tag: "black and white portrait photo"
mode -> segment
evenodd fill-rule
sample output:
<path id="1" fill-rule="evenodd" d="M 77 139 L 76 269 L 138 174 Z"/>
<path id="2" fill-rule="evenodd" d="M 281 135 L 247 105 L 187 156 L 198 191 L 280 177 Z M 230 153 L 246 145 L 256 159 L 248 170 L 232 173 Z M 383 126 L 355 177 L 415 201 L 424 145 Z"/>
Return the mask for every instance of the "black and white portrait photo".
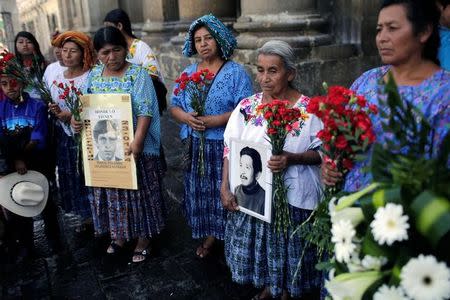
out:
<path id="1" fill-rule="evenodd" d="M 272 174 L 268 169 L 266 163 L 270 156 L 270 150 L 268 146 L 246 142 L 247 141 L 232 140 L 231 144 L 230 161 L 230 181 L 231 189 L 234 193 L 240 210 L 253 216 L 270 223 L 271 215 L 271 200 L 272 190 L 271 188 Z"/>
<path id="2" fill-rule="evenodd" d="M 98 120 L 95 124 L 92 129 L 93 133 L 94 146 L 94 160 L 99 161 L 122 161 L 124 156 L 123 147 L 121 142 L 121 138 L 120 129 L 118 120 L 106 119 L 104 120 Z"/>

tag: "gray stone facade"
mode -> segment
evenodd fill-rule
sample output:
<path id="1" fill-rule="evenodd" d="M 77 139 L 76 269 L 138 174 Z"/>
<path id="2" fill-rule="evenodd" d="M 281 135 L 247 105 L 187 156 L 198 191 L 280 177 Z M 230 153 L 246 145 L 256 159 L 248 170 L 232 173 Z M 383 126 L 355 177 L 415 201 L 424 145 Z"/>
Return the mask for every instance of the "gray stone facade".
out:
<path id="1" fill-rule="evenodd" d="M 238 40 L 238 46 L 233 59 L 243 64 L 254 77 L 255 50 L 270 39 L 280 39 L 287 42 L 296 49 L 298 73 L 295 83 L 304 94 L 311 95 L 321 92 L 322 83 L 348 85 L 364 71 L 379 64 L 377 52 L 374 44 L 376 23 L 379 0 L 200 0 L 57 0 L 59 8 L 58 22 L 63 30 L 77 30 L 92 33 L 99 28 L 106 13 L 112 9 L 121 7 L 130 15 L 135 33 L 150 45 L 157 53 L 165 77 L 169 82 L 177 77 L 182 69 L 195 59 L 188 59 L 181 56 L 181 49 L 187 29 L 193 20 L 207 13 L 212 13 L 218 17 L 234 31 Z M 44 3 L 49 0 L 39 0 Z"/>

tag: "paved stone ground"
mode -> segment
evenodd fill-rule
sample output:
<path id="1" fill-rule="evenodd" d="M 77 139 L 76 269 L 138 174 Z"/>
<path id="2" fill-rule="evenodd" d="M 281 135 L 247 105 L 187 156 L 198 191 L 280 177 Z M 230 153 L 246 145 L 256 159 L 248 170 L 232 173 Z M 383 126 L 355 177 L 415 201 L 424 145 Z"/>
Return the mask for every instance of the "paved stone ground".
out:
<path id="1" fill-rule="evenodd" d="M 89 233 L 75 234 L 74 230 L 78 221 L 76 217 L 67 214 L 63 216 L 61 222 L 67 247 L 67 251 L 55 255 L 50 253 L 44 233 L 42 220 L 35 221 L 35 243 L 37 250 L 37 258 L 30 262 L 13 265 L 5 256 L 0 254 L 0 299 L 30 299 L 165 299 L 250 299 L 257 291 L 250 286 L 240 286 L 231 282 L 230 275 L 223 256 L 223 245 L 218 245 L 210 256 L 202 260 L 195 256 L 195 249 L 200 242 L 191 240 L 191 233 L 182 215 L 180 204 L 183 190 L 181 172 L 179 168 L 180 142 L 177 134 L 178 128 L 175 122 L 166 115 L 162 122 L 162 136 L 169 170 L 165 178 L 165 197 L 168 209 L 167 227 L 155 243 L 154 251 L 145 263 L 137 264 L 130 263 L 132 244 L 128 247 L 130 255 L 112 259 L 104 254 L 108 242 L 108 238 L 95 238 Z"/>

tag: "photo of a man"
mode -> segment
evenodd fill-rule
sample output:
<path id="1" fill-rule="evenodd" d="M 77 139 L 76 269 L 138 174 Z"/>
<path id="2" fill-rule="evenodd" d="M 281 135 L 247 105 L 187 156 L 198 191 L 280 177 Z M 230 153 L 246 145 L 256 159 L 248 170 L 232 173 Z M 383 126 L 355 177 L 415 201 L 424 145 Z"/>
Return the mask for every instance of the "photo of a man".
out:
<path id="1" fill-rule="evenodd" d="M 235 194 L 238 204 L 243 207 L 261 215 L 264 215 L 265 203 L 265 191 L 258 182 L 258 180 L 262 172 L 262 165 L 261 156 L 257 150 L 256 150 L 247 146 L 240 150 L 239 173 L 241 184 L 235 188 Z"/>
<path id="2" fill-rule="evenodd" d="M 93 128 L 93 132 L 94 144 L 96 148 L 97 152 L 93 160 L 102 161 L 119 161 L 123 160 L 123 152 L 121 155 L 117 153 L 119 149 L 118 144 L 119 135 L 118 122 L 115 120 L 111 120 L 99 120 Z"/>

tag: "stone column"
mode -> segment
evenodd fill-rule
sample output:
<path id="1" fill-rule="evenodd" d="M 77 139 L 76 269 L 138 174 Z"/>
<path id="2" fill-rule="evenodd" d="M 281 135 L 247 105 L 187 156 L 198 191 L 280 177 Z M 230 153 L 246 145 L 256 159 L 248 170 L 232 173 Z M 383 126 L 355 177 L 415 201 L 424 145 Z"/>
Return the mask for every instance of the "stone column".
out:
<path id="1" fill-rule="evenodd" d="M 185 35 L 192 21 L 206 14 L 210 13 L 214 15 L 231 28 L 233 23 L 236 19 L 236 11 L 237 13 L 236 1 L 224 0 L 208 1 L 210 0 L 183 0 L 179 2 L 179 16 L 180 20 L 177 25 L 177 29 L 179 34 L 171 39 L 171 44 L 181 46 L 184 42 Z"/>
<path id="2" fill-rule="evenodd" d="M 179 18 L 178 11 L 178 0 L 143 0 L 143 13 L 144 23 L 142 27 L 142 39 L 151 45 L 151 47 L 155 49 L 159 49 L 161 44 L 168 42 L 174 33 L 176 22 Z"/>
<path id="3" fill-rule="evenodd" d="M 190 22 L 194 20 L 203 15 L 210 13 L 214 14 L 217 18 L 235 18 L 236 14 L 236 1 L 222 0 L 211 1 L 207 0 L 184 0 L 179 2 L 179 11 L 180 21 Z"/>
<path id="4" fill-rule="evenodd" d="M 280 39 L 285 41 L 295 48 L 309 47 L 331 43 L 332 38 L 327 32 L 327 23 L 316 10 L 316 0 L 241 0 L 241 15 L 233 27 L 240 33 L 238 40 L 239 48 L 244 49 L 254 49 L 260 46 L 270 39 Z"/>
<path id="5" fill-rule="evenodd" d="M 139 0 L 119 0 L 119 7 L 126 11 L 129 16 L 132 23 L 143 23 L 144 21 L 143 5 L 143 1 Z"/>
<path id="6" fill-rule="evenodd" d="M 94 33 L 97 29 L 103 25 L 103 20 L 105 15 L 111 10 L 119 7 L 118 0 L 99 0 L 95 1 L 89 0 L 80 0 L 80 12 L 83 17 L 83 27 L 73 29 L 83 31 L 89 33 Z"/>

